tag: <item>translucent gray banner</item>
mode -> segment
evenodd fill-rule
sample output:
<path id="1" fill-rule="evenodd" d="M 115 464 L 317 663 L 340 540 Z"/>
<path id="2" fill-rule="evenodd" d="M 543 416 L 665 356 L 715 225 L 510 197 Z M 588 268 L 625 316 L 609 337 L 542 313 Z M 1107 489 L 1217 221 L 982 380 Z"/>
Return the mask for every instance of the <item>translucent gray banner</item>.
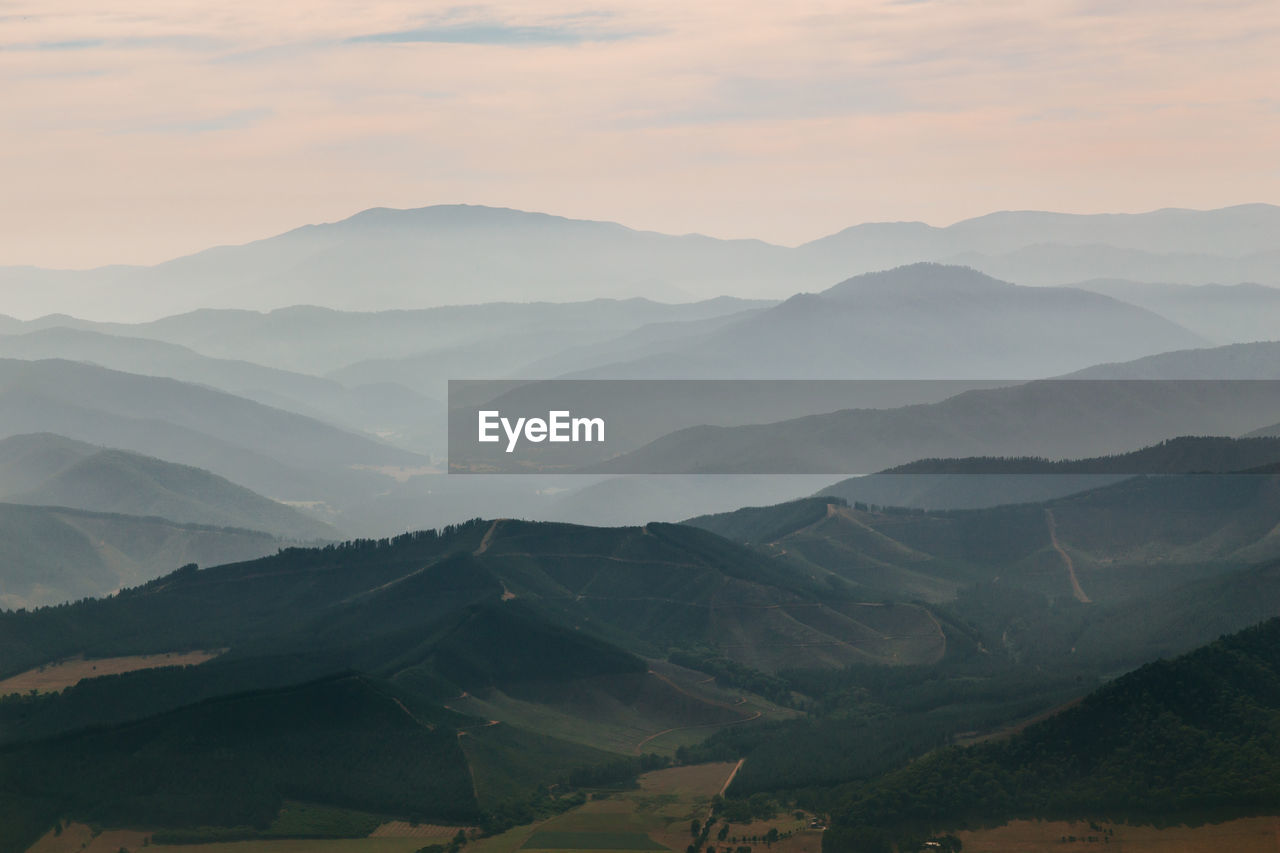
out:
<path id="1" fill-rule="evenodd" d="M 824 474 L 846 476 L 885 472 L 920 474 L 1119 474 L 1253 471 L 1280 461 L 1270 455 L 1280 444 L 1280 382 L 1269 380 L 709 380 L 452 380 L 449 384 L 449 472 L 461 474 L 511 473 L 620 474 Z M 1135 451 L 1185 436 L 1245 437 L 1257 439 L 1156 450 Z"/>

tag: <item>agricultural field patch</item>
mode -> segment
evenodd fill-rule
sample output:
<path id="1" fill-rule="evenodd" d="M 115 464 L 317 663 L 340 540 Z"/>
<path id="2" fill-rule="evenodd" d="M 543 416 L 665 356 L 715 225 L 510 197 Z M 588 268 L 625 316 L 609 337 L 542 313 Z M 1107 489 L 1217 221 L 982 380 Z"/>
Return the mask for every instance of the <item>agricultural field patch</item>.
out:
<path id="1" fill-rule="evenodd" d="M 52 830 L 28 849 L 28 853 L 117 853 L 122 849 L 133 850 L 142 848 L 150 835 L 146 832 L 128 830 L 112 830 L 97 832 L 88 825 L 80 823 L 68 823 L 58 832 Z"/>
<path id="2" fill-rule="evenodd" d="M 1045 850 L 1066 853 L 1074 851 L 1104 850 L 1131 853 L 1215 853 L 1228 850 L 1234 853 L 1273 853 L 1280 844 L 1280 816 L 1267 816 L 1241 819 L 1192 827 L 1180 826 L 1162 828 L 1086 821 L 1013 821 L 997 828 L 955 832 L 967 853 L 1038 853 Z"/>
<path id="3" fill-rule="evenodd" d="M 719 793 L 724 783 L 736 766 L 736 762 L 718 762 L 703 764 L 674 767 L 645 774 L 639 778 L 640 791 L 653 794 L 674 794 L 684 798 L 703 797 L 709 798 Z"/>
<path id="4" fill-rule="evenodd" d="M 470 827 L 430 824 L 416 824 L 406 821 L 389 821 L 380 825 L 370 834 L 370 838 L 410 838 L 428 841 L 447 842 L 453 839 L 458 831 L 469 832 L 474 828 Z"/>
<path id="5" fill-rule="evenodd" d="M 669 849 L 640 832 L 603 832 L 538 830 L 520 848 L 526 850 L 625 850 L 632 851 Z"/>
<path id="6" fill-rule="evenodd" d="M 85 679 L 169 666 L 190 666 L 202 664 L 222 654 L 225 650 L 126 656 L 96 659 L 77 657 L 38 667 L 0 681 L 0 695 L 29 692 L 33 690 L 39 693 L 57 692 L 72 686 Z"/>

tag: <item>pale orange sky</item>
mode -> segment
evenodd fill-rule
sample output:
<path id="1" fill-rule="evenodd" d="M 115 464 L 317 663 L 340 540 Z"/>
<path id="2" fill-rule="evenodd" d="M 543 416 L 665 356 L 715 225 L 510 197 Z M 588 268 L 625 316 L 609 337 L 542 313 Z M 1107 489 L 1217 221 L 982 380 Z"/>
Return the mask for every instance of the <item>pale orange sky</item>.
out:
<path id="1" fill-rule="evenodd" d="M 1274 0 L 1029 2 L 942 0 L 631 2 L 544 0 L 461 6 L 451 3 L 201 0 L 0 0 L 0 264 L 78 267 L 110 263 L 153 263 L 215 244 L 243 242 L 375 206 L 409 207 L 460 202 L 516 207 L 670 232 L 800 243 L 862 221 L 918 219 L 939 225 L 1001 208 L 1098 212 L 1280 201 L 1280 4 Z"/>

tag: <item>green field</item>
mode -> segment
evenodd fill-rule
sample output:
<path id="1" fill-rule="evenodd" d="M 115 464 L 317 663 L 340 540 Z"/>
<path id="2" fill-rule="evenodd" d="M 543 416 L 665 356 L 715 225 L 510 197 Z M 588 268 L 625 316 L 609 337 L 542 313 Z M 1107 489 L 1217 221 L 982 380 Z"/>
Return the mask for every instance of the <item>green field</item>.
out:
<path id="1" fill-rule="evenodd" d="M 521 848 L 528 850 L 665 850 L 669 849 L 640 832 L 591 832 L 547 831 L 536 831 Z"/>

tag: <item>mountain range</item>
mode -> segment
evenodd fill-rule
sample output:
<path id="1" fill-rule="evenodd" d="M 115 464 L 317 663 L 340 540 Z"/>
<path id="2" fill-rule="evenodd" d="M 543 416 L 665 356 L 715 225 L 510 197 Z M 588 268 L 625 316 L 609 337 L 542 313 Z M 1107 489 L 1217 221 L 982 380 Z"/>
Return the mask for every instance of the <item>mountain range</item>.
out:
<path id="1" fill-rule="evenodd" d="M 303 541 L 337 538 L 335 529 L 291 507 L 270 500 L 201 469 L 168 462 L 130 452 L 95 446 L 49 434 L 30 434 L 0 438 L 0 499 L 15 503 L 54 506 L 130 515 L 160 517 L 181 523 L 260 530 L 285 539 Z"/>
<path id="2" fill-rule="evenodd" d="M 921 263 L 854 277 L 814 294 L 802 294 L 663 352 L 624 362 L 580 369 L 567 378 L 729 378 L 1005 379 L 1046 377 L 1107 360 L 1128 360 L 1143 355 L 1202 345 L 1205 340 L 1161 317 L 1107 297 L 1069 288 L 1027 288 L 996 280 L 970 268 Z"/>
<path id="3" fill-rule="evenodd" d="M 367 493 L 386 477 L 358 467 L 415 467 L 426 464 L 426 458 L 316 420 L 204 387 L 163 377 L 142 376 L 64 360 L 24 361 L 0 358 L 0 436 L 45 432 L 202 468 L 271 497 L 294 501 L 338 501 L 340 495 Z"/>
<path id="4" fill-rule="evenodd" d="M 724 295 L 775 298 L 824 286 L 862 272 L 921 261 L 964 263 L 999 277 L 1030 284 L 1063 284 L 1097 277 L 1194 284 L 1251 282 L 1276 285 L 1274 247 L 1280 224 L 1280 208 L 1258 204 L 1206 211 L 1170 209 L 1141 214 L 1082 216 L 1028 211 L 995 213 L 940 228 L 917 222 L 864 224 L 791 249 L 754 240 L 720 240 L 696 235 L 674 236 L 633 230 L 613 223 L 576 220 L 500 208 L 448 204 L 411 210 L 371 209 L 336 223 L 307 226 L 246 245 L 218 247 L 151 267 L 114 266 L 78 272 L 13 266 L 0 270 L 0 285 L 7 298 L 0 311 L 26 317 L 72 310 L 95 319 L 122 319 L 146 312 L 156 317 L 202 308 L 272 309 L 303 303 L 356 311 L 455 304 L 459 293 L 468 292 L 472 301 L 648 297 L 680 301 Z"/>

